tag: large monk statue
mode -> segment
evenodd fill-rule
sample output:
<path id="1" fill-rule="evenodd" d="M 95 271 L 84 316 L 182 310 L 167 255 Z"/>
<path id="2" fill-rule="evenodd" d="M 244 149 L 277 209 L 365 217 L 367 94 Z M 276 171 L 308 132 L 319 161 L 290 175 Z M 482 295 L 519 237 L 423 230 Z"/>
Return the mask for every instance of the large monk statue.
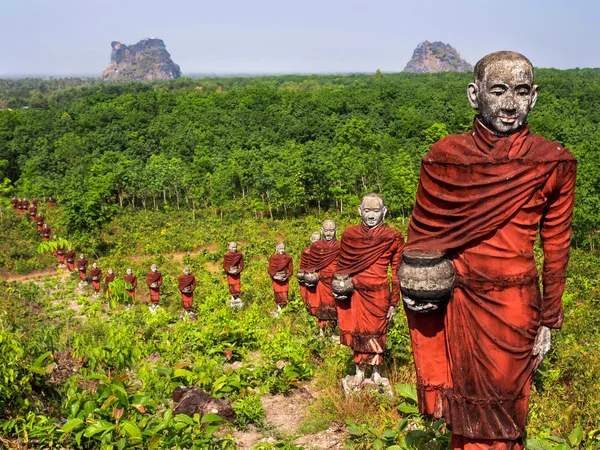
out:
<path id="1" fill-rule="evenodd" d="M 76 252 L 71 248 L 69 248 L 67 252 L 65 254 L 65 258 L 67 263 L 67 267 L 69 271 L 73 271 L 74 269 L 75 260 L 76 256 Z"/>
<path id="2" fill-rule="evenodd" d="M 131 268 L 127 268 L 126 273 L 123 278 L 125 282 L 129 283 L 131 287 L 131 289 L 126 289 L 127 292 L 133 301 L 135 302 L 136 291 L 137 285 L 137 278 L 135 274 L 134 275 Z"/>
<path id="3" fill-rule="evenodd" d="M 41 233 L 43 240 L 46 241 L 50 240 L 51 230 L 51 229 L 47 223 L 45 223 L 42 228 Z"/>
<path id="4" fill-rule="evenodd" d="M 16 210 L 18 210 L 19 201 L 15 195 L 11 201 L 11 209 Z"/>
<path id="5" fill-rule="evenodd" d="M 37 229 L 41 234 L 44 225 L 45 219 L 43 215 L 42 214 L 38 214 L 40 215 L 37 215 L 35 220 L 37 225 Z"/>
<path id="6" fill-rule="evenodd" d="M 88 261 L 85 257 L 83 253 L 82 253 L 77 261 L 76 266 L 79 272 L 80 282 L 80 286 L 86 285 L 87 283 L 87 273 Z"/>
<path id="7" fill-rule="evenodd" d="M 371 379 L 377 383 L 382 380 L 377 367 L 383 362 L 388 324 L 400 300 L 400 288 L 396 273 L 399 260 L 404 244 L 404 239 L 401 233 L 387 226 L 383 222 L 387 211 L 382 197 L 377 194 L 367 194 L 362 199 L 358 210 L 362 220 L 361 225 L 348 227 L 342 234 L 335 278 L 349 276 L 354 289 L 349 298 L 344 298 L 336 294 L 340 332 L 340 342 L 351 347 L 354 351 L 354 361 L 356 365 L 356 373 L 354 377 L 349 376 L 344 379 L 345 390 L 357 387 L 364 381 L 366 365 L 372 366 Z M 392 289 L 388 277 L 388 268 L 392 266 Z"/>
<path id="8" fill-rule="evenodd" d="M 115 279 L 116 275 L 113 270 L 112 268 L 109 268 L 105 277 L 105 289 L 109 296 L 112 296 L 112 293 L 109 287 L 109 284 Z"/>
<path id="9" fill-rule="evenodd" d="M 151 306 L 150 305 L 151 312 L 155 312 L 155 310 L 159 307 L 160 293 L 160 288 L 163 283 L 162 275 L 157 269 L 156 264 L 152 264 L 150 272 L 148 272 L 146 279 L 146 283 L 150 290 L 150 294 Z"/>
<path id="10" fill-rule="evenodd" d="M 242 303 L 240 299 L 241 287 L 241 273 L 244 267 L 244 262 L 242 253 L 238 251 L 236 242 L 229 242 L 229 251 L 224 256 L 223 264 L 222 266 L 227 275 L 228 286 L 231 295 L 230 304 L 231 307 L 238 308 L 242 306 Z"/>
<path id="11" fill-rule="evenodd" d="M 336 265 L 340 247 L 340 243 L 337 239 L 337 227 L 334 221 L 330 220 L 325 220 L 322 225 L 321 230 L 322 239 L 318 240 L 311 245 L 309 259 L 305 274 L 305 279 L 310 276 L 310 272 L 316 272 L 318 275 L 318 282 L 316 286 L 316 294 L 314 297 L 316 300 L 315 316 L 317 317 L 321 335 L 325 335 L 323 330 L 329 323 L 332 333 L 337 323 L 337 315 L 336 302 L 332 290 L 331 284 L 333 275 L 336 269 Z"/>
<path id="12" fill-rule="evenodd" d="M 538 88 L 534 83 L 534 70 L 529 60 L 520 54 L 504 51 L 487 55 L 475 65 L 473 83 L 468 86 L 468 100 L 477 112 L 471 132 L 446 137 L 434 145 L 423 159 L 415 207 L 409 227 L 406 254 L 438 252 L 451 260 L 455 269 L 455 283 L 447 306 L 405 298 L 416 366 L 419 406 L 423 414 L 443 416 L 452 432 L 451 447 L 457 449 L 523 449 L 532 374 L 550 348 L 550 329 L 560 328 L 563 320 L 562 297 L 568 260 L 577 162 L 567 149 L 530 132 L 525 119 L 537 100 Z M 539 229 L 544 256 L 542 279 L 543 291 L 540 295 L 533 247 Z"/>
<path id="13" fill-rule="evenodd" d="M 196 281 L 195 277 L 191 272 L 189 267 L 184 267 L 183 274 L 179 277 L 178 284 L 178 288 L 181 292 L 182 300 L 183 307 L 186 313 L 186 315 L 192 319 L 196 319 L 192 308 L 193 306 L 193 293 L 196 288 Z"/>
<path id="14" fill-rule="evenodd" d="M 97 263 L 93 263 L 92 267 L 90 270 L 90 277 L 93 289 L 94 289 L 94 295 L 95 297 L 99 296 L 101 286 L 101 282 L 102 272 L 100 268 L 98 268 Z"/>
<path id="15" fill-rule="evenodd" d="M 300 291 L 302 300 L 306 304 L 311 315 L 316 316 L 316 309 L 318 305 L 315 298 L 311 304 L 311 299 L 316 296 L 317 284 L 311 283 L 307 286 L 305 279 L 305 273 L 309 263 L 310 253 L 310 246 L 315 242 L 321 239 L 321 232 L 312 232 L 310 239 L 310 245 L 307 247 L 302 250 L 300 260 L 299 268 L 296 275 L 299 283 Z"/>
<path id="16" fill-rule="evenodd" d="M 272 285 L 274 292 L 274 298 L 277 305 L 277 310 L 273 312 L 273 315 L 277 316 L 283 307 L 287 304 L 289 284 L 289 278 L 293 273 L 293 262 L 291 256 L 285 253 L 285 246 L 282 242 L 276 245 L 276 253 L 269 258 L 268 272 L 272 280 Z"/>

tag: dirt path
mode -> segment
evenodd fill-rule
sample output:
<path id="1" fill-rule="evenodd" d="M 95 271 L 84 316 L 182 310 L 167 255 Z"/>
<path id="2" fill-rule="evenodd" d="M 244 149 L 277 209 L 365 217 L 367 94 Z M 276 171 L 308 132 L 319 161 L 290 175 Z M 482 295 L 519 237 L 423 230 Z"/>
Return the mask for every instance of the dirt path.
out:
<path id="1" fill-rule="evenodd" d="M 51 267 L 35 271 L 28 274 L 20 274 L 8 271 L 4 271 L 0 273 L 0 279 L 2 279 L 10 282 L 15 281 L 23 282 L 30 281 L 38 280 L 43 278 L 47 276 L 53 276 L 58 277 L 59 275 L 55 267 Z"/>

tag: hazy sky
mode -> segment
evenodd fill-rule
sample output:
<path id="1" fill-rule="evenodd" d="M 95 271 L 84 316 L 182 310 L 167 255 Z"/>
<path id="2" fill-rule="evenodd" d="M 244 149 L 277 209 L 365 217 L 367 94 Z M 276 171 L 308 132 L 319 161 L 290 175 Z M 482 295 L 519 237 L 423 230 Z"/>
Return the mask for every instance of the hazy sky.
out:
<path id="1" fill-rule="evenodd" d="M 564 68 L 585 67 L 600 67 L 600 0 L 409 0 L 362 1 L 346 0 L 211 0 L 122 0 L 103 1 L 81 0 L 0 0 L 0 76 L 20 74 L 75 75 L 83 74 L 99 76 L 110 60 L 111 41 L 116 40 L 129 45 L 147 37 L 157 37 L 163 39 L 174 61 L 180 65 L 183 73 L 285 73 L 374 72 L 377 68 L 387 72 L 402 71 L 418 42 L 439 40 L 452 45 L 472 64 L 489 52 L 503 49 L 519 51 L 529 57 L 535 66 Z"/>

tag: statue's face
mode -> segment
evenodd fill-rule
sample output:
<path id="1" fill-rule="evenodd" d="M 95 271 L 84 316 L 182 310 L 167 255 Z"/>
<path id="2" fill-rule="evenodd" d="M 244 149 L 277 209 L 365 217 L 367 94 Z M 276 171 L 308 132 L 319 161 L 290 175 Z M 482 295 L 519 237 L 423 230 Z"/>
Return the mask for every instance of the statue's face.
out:
<path id="1" fill-rule="evenodd" d="M 183 272 L 185 275 L 189 275 L 190 273 L 190 269 L 186 267 L 187 268 L 184 268 Z"/>
<path id="2" fill-rule="evenodd" d="M 279 244 L 278 246 L 277 244 L 276 250 L 278 254 L 284 254 L 285 252 L 285 245 L 281 244 Z"/>
<path id="3" fill-rule="evenodd" d="M 113 269 L 109 269 L 108 272 L 109 274 L 113 274 L 113 272 L 114 274 Z"/>
<path id="4" fill-rule="evenodd" d="M 97 264 L 95 263 L 93 263 L 93 268 L 97 268 Z"/>
<path id="5" fill-rule="evenodd" d="M 151 271 L 154 272 L 158 271 L 157 270 L 157 266 L 156 265 L 152 265 L 151 267 Z"/>
<path id="6" fill-rule="evenodd" d="M 364 224 L 369 227 L 372 228 L 382 223 L 387 212 L 387 209 L 379 199 L 375 198 L 368 197 L 363 200 L 362 204 L 357 208 Z"/>
<path id="7" fill-rule="evenodd" d="M 321 235 L 320 232 L 314 232 L 311 236 L 310 240 L 312 244 L 313 243 L 321 239 Z"/>
<path id="8" fill-rule="evenodd" d="M 483 124 L 496 135 L 505 136 L 517 132 L 525 122 L 530 110 L 534 107 L 537 97 L 538 87 L 533 84 L 533 74 L 531 66 L 525 61 L 518 59 L 514 60 L 504 59 L 490 63 L 487 67 L 483 80 L 470 84 L 468 88 L 468 96 L 472 107 L 478 111 L 478 115 Z"/>
<path id="9" fill-rule="evenodd" d="M 327 241 L 331 241 L 336 238 L 337 228 L 335 222 L 331 221 L 325 221 L 321 229 L 321 234 L 322 232 L 323 238 Z"/>
<path id="10" fill-rule="evenodd" d="M 126 271 L 126 272 L 128 275 L 132 275 L 132 269 L 128 268 Z"/>
<path id="11" fill-rule="evenodd" d="M 84 254 L 80 254 L 80 259 L 84 259 Z"/>
<path id="12" fill-rule="evenodd" d="M 235 243 L 230 243 L 229 246 L 229 251 L 232 252 L 237 252 L 237 244 Z"/>

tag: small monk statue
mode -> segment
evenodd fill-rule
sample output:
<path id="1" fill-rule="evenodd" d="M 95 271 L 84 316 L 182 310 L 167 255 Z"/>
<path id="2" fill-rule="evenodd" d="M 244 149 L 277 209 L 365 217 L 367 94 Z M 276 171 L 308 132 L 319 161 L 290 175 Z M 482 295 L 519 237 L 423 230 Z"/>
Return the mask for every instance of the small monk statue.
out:
<path id="1" fill-rule="evenodd" d="M 29 202 L 26 198 L 22 198 L 20 205 L 19 214 L 22 214 L 27 212 L 29 207 Z"/>
<path id="2" fill-rule="evenodd" d="M 37 215 L 35 220 L 37 225 L 37 229 L 41 234 L 44 225 L 45 219 L 43 215 L 42 214 L 38 214 L 40 215 Z"/>
<path id="3" fill-rule="evenodd" d="M 48 202 L 48 208 L 52 209 L 54 206 L 54 201 L 52 197 L 49 197 Z"/>
<path id="4" fill-rule="evenodd" d="M 285 246 L 282 242 L 276 245 L 276 253 L 270 257 L 269 261 L 268 272 L 272 279 L 272 285 L 274 292 L 274 298 L 277 305 L 277 310 L 272 313 L 277 317 L 283 306 L 287 305 L 289 284 L 289 278 L 293 273 L 293 262 L 291 256 L 285 253 Z"/>
<path id="5" fill-rule="evenodd" d="M 112 292 L 110 289 L 109 284 L 114 281 L 114 280 L 116 276 L 112 268 L 109 268 L 106 275 L 105 280 L 105 289 L 109 296 L 110 297 L 112 296 Z"/>
<path id="6" fill-rule="evenodd" d="M 132 287 L 125 290 L 127 291 L 127 292 L 133 301 L 135 302 L 136 291 L 137 285 L 137 278 L 135 274 L 134 275 L 131 268 L 127 268 L 126 273 L 123 278 L 125 282 L 130 283 L 128 284 Z"/>
<path id="7" fill-rule="evenodd" d="M 41 231 L 41 234 L 44 241 L 50 241 L 51 229 L 47 223 L 45 223 Z"/>
<path id="8" fill-rule="evenodd" d="M 356 375 L 346 377 L 343 381 L 344 390 L 348 392 L 359 387 L 365 379 L 365 367 L 372 366 L 371 380 L 376 383 L 384 382 L 377 368 L 383 361 L 388 325 L 400 300 L 400 287 L 396 273 L 399 260 L 404 244 L 404 238 L 400 232 L 387 226 L 383 222 L 387 212 L 383 199 L 380 195 L 372 193 L 364 196 L 358 209 L 362 221 L 361 225 L 348 227 L 342 235 L 335 276 L 351 276 L 353 291 L 350 298 L 336 297 L 340 330 L 340 342 L 351 347 L 354 351 L 354 361 L 356 365 Z M 392 271 L 392 290 L 388 277 L 388 269 L 391 265 Z"/>
<path id="9" fill-rule="evenodd" d="M 307 305 L 309 313 L 314 316 L 316 315 L 317 303 L 315 299 L 311 304 L 312 297 L 316 296 L 316 284 L 311 283 L 307 286 L 304 278 L 306 270 L 307 269 L 310 255 L 310 245 L 304 248 L 301 253 L 299 268 L 296 274 L 299 284 L 302 301 Z M 320 232 L 312 232 L 310 239 L 311 246 L 315 242 L 321 239 L 321 235 Z"/>
<path id="10" fill-rule="evenodd" d="M 100 292 L 102 272 L 100 268 L 98 268 L 97 263 L 93 263 L 92 267 L 90 270 L 90 277 L 93 289 L 94 289 L 94 297 L 98 297 Z"/>
<path id="11" fill-rule="evenodd" d="M 340 243 L 337 239 L 337 226 L 333 220 L 327 220 L 322 223 L 321 231 L 322 239 L 318 240 L 311 245 L 309 259 L 305 273 L 314 272 L 318 275 L 318 282 L 316 286 L 316 302 L 315 315 L 317 318 L 321 336 L 324 336 L 324 328 L 329 325 L 332 333 L 337 324 L 337 311 L 335 298 L 334 298 L 331 284 L 333 275 L 336 269 L 337 260 L 339 253 Z"/>
<path id="12" fill-rule="evenodd" d="M 11 209 L 16 210 L 18 210 L 19 201 L 15 195 L 11 201 Z"/>
<path id="13" fill-rule="evenodd" d="M 66 253 L 65 252 L 65 257 L 67 265 L 67 267 L 69 271 L 73 271 L 74 269 L 75 260 L 76 256 L 76 252 L 71 248 L 70 247 Z"/>
<path id="14" fill-rule="evenodd" d="M 36 198 L 35 197 L 32 201 L 32 205 L 36 207 L 37 209 L 39 202 L 40 201 Z"/>
<path id="15" fill-rule="evenodd" d="M 162 275 L 157 269 L 157 265 L 152 263 L 150 272 L 148 272 L 146 279 L 146 283 L 149 288 L 150 292 L 150 298 L 151 302 L 150 309 L 153 314 L 159 306 L 160 294 L 160 288 L 163 283 Z"/>
<path id="16" fill-rule="evenodd" d="M 238 251 L 236 242 L 229 242 L 229 251 L 224 256 L 223 264 L 222 266 L 227 275 L 228 286 L 231 295 L 230 306 L 234 308 L 240 308 L 243 304 L 240 298 L 241 288 L 241 273 L 244 268 L 244 262 L 242 253 Z"/>
<path id="17" fill-rule="evenodd" d="M 195 317 L 192 307 L 193 305 L 193 293 L 196 288 L 196 281 L 195 277 L 191 272 L 189 267 L 184 267 L 183 274 L 179 277 L 178 284 L 178 288 L 181 293 L 183 307 L 187 316 L 194 321 Z"/>
<path id="18" fill-rule="evenodd" d="M 550 330 L 560 328 L 563 321 L 562 297 L 569 255 L 576 175 L 576 160 L 566 148 L 531 132 L 525 120 L 537 101 L 538 87 L 534 83 L 534 69 L 529 60 L 521 54 L 503 51 L 484 56 L 474 67 L 474 81 L 467 88 L 468 100 L 477 113 L 471 131 L 446 137 L 433 145 L 422 161 L 416 201 L 408 230 L 406 257 L 415 252 L 439 252 L 451 261 L 456 273 L 450 301 L 444 306 L 405 299 L 416 369 L 419 407 L 423 414 L 444 417 L 452 432 L 451 449 L 523 449 L 531 381 L 532 375 L 550 348 Z M 533 250 L 539 230 L 544 257 L 541 294 Z"/>
<path id="19" fill-rule="evenodd" d="M 62 245 L 57 245 L 56 252 L 56 256 L 59 264 L 58 265 L 59 268 L 65 268 L 65 249 Z M 56 241 L 58 236 L 54 236 L 54 240 Z"/>
<path id="20" fill-rule="evenodd" d="M 87 284 L 87 273 L 88 261 L 85 257 L 83 253 L 82 253 L 77 261 L 76 266 L 79 272 L 80 282 L 80 286 L 88 285 Z"/>
<path id="21" fill-rule="evenodd" d="M 29 213 L 30 221 L 36 221 L 37 207 L 36 205 L 32 204 L 29 208 Z"/>

